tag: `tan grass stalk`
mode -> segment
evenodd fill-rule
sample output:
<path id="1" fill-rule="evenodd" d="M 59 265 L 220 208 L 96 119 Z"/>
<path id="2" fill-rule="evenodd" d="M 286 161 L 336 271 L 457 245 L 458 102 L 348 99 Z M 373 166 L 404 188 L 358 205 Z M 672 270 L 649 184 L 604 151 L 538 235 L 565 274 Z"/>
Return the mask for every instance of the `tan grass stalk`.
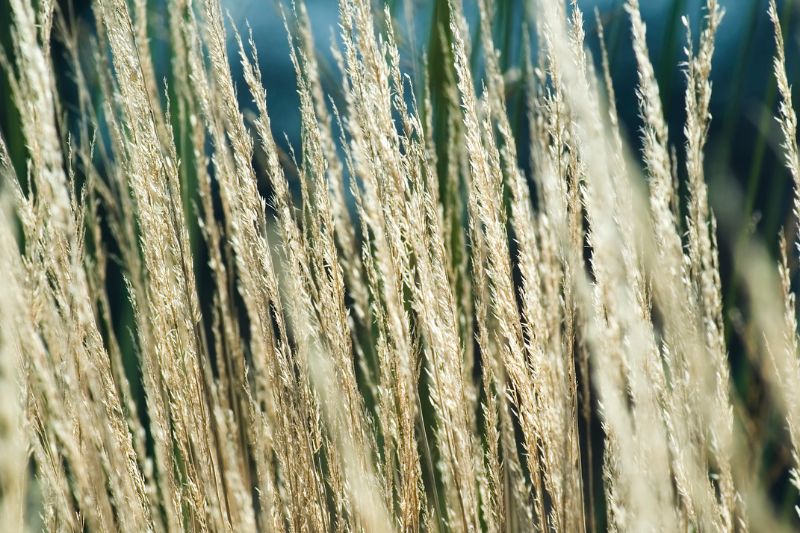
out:
<path id="1" fill-rule="evenodd" d="M 645 388 L 642 376 L 657 376 L 657 366 L 631 357 L 635 352 L 627 351 L 635 345 L 646 353 L 654 353 L 650 328 L 641 312 L 635 313 L 634 294 L 627 290 L 622 258 L 612 253 L 619 238 L 617 225 L 611 216 L 616 202 L 613 195 L 609 149 L 596 129 L 603 121 L 596 94 L 588 81 L 580 33 L 575 33 L 571 43 L 564 36 L 564 23 L 555 7 L 541 4 L 538 12 L 543 16 L 544 30 L 550 45 L 551 63 L 557 65 L 561 76 L 564 99 L 575 116 L 575 135 L 587 168 L 593 169 L 592 179 L 586 181 L 583 195 L 590 227 L 590 242 L 594 252 L 592 264 L 597 283 L 595 301 L 596 309 L 587 309 L 586 288 L 579 282 L 575 289 L 580 292 L 581 308 L 588 311 L 586 338 L 593 350 L 600 349 L 605 361 L 595 363 L 593 367 L 605 413 L 609 415 L 606 423 L 621 454 L 635 457 L 639 439 L 646 439 L 648 452 L 647 468 L 641 456 L 642 473 L 650 478 L 648 490 L 627 469 L 630 465 L 623 462 L 613 485 L 625 510 L 617 516 L 625 520 L 623 527 L 640 527 L 633 525 L 653 518 L 648 509 L 660 509 L 659 518 L 669 525 L 674 519 L 664 445 L 656 435 L 662 435 L 656 401 L 650 388 Z M 638 430 L 633 432 L 622 394 L 625 387 L 618 372 L 629 378 Z M 622 332 L 636 333 L 629 343 L 621 344 Z M 581 267 L 577 271 L 576 283 L 580 281 Z M 572 66 L 573 59 L 579 67 Z"/>
<path id="2" fill-rule="evenodd" d="M 41 526 L 53 531 L 574 531 L 597 530 L 595 490 L 604 490 L 609 530 L 746 530 L 750 525 L 780 528 L 754 467 L 756 454 L 736 436 L 748 421 L 734 410 L 723 318 L 716 221 L 710 208 L 704 166 L 710 118 L 712 56 L 723 10 L 710 0 L 696 51 L 686 23 L 686 215 L 683 235 L 676 149 L 671 146 L 638 0 L 627 0 L 637 69 L 645 181 L 622 136 L 600 16 L 601 74 L 586 50 L 583 15 L 575 1 L 531 0 L 538 56 L 533 59 L 526 22 L 523 49 L 532 174 L 524 173 L 506 98 L 515 72 L 503 72 L 493 37 L 496 2 L 477 0 L 480 47 L 473 53 L 462 0 L 436 4 L 449 28 L 432 28 L 446 63 L 441 87 L 432 87 L 430 72 L 405 74 L 405 45 L 416 58 L 415 31 L 397 32 L 390 10 L 378 13 L 370 0 L 338 0 L 340 37 L 331 47 L 341 75 L 342 111 L 325 95 L 308 13 L 302 0 L 283 13 L 299 96 L 301 150 L 285 154 L 276 142 L 253 36 L 228 35 L 220 0 L 169 0 L 170 88 L 157 83 L 146 0 L 93 0 L 96 39 L 85 39 L 54 1 L 11 0 L 13 63 L 0 54 L 20 117 L 27 173 L 19 176 L 0 138 L 0 177 L 14 216 L 0 222 L 0 517 L 18 529 L 35 522 L 24 507 L 41 499 Z M 785 411 L 797 468 L 800 418 L 797 322 L 785 241 L 777 276 L 762 251 L 736 260 L 751 298 L 752 355 L 763 353 L 771 398 Z M 771 1 L 784 154 L 795 183 L 794 218 L 800 216 L 800 164 L 785 53 L 775 2 Z M 77 92 L 76 109 L 61 103 L 52 34 L 57 32 L 67 52 Z M 239 61 L 255 113 L 240 107 L 230 61 Z M 111 285 L 122 280 L 133 316 L 120 318 Z M 603 426 L 603 458 L 593 458 L 595 416 Z M 131 355 L 117 329 L 131 323 Z M 405 17 L 413 22 L 414 2 L 407 1 Z M 483 77 L 472 70 L 479 54 Z M 603 479 L 592 479 L 600 459 Z"/>
<path id="3" fill-rule="evenodd" d="M 794 387 L 800 386 L 800 353 L 798 349 L 798 332 L 795 295 L 791 288 L 791 272 L 788 264 L 786 240 L 781 236 L 781 259 L 779 265 L 779 274 L 783 304 L 783 329 L 780 333 L 776 331 L 771 337 L 766 337 L 768 351 L 775 371 L 774 378 L 778 386 L 780 400 L 785 410 L 793 449 L 793 459 L 795 466 L 792 476 L 792 482 L 800 491 L 800 477 L 797 470 L 800 459 L 800 409 Z M 792 90 L 788 80 L 783 35 L 775 1 L 771 0 L 767 11 L 774 28 L 776 50 L 774 60 L 774 70 L 781 99 L 777 118 L 783 137 L 782 147 L 786 166 L 790 172 L 794 181 L 793 217 L 795 226 L 800 218 L 800 158 L 797 141 L 797 122 L 796 113 L 793 107 Z M 775 327 L 770 320 L 777 317 L 765 315 L 764 322 Z"/>
<path id="4" fill-rule="evenodd" d="M 21 308 L 22 293 L 14 278 L 11 283 L 2 283 L 0 297 L 4 303 L 0 308 L 0 488 L 0 513 L 9 528 L 18 531 L 25 531 L 26 522 L 30 522 L 30 517 L 25 517 L 26 495 L 28 483 L 28 444 L 24 414 L 25 404 L 23 382 L 23 369 L 24 357 L 18 331 L 14 323 Z M 0 254 L 3 270 L 8 275 L 19 271 L 14 263 L 18 255 L 16 239 L 11 228 L 10 209 L 4 208 L 3 218 L 0 222 Z M 16 179 L 10 168 L 4 141 L 0 138 L 0 174 L 5 179 Z"/>

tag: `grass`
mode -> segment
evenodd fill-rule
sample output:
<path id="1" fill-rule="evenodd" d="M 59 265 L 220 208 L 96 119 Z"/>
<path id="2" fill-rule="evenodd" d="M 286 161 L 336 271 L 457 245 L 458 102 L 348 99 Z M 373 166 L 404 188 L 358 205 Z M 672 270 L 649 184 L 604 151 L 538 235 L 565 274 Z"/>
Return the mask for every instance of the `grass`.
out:
<path id="1" fill-rule="evenodd" d="M 716 0 L 705 1 L 699 35 L 673 24 L 659 65 L 653 65 L 638 0 L 625 1 L 625 27 L 612 32 L 630 31 L 639 133 L 638 149 L 628 147 L 604 36 L 596 65 L 582 12 L 573 4 L 539 1 L 516 4 L 479 0 L 471 29 L 461 0 L 436 1 L 427 44 L 400 30 L 400 20 L 416 20 L 414 3 L 390 2 L 383 13 L 367 0 L 339 0 L 339 39 L 334 45 L 335 70 L 320 65 L 304 2 L 281 8 L 297 85 L 301 141 L 296 152 L 277 142 L 253 36 L 227 27 L 219 0 L 168 0 L 169 77 L 159 82 L 143 1 L 99 0 L 92 5 L 93 41 L 85 41 L 71 12 L 47 1 L 10 0 L 9 47 L 3 61 L 12 105 L 0 144 L 3 215 L 0 232 L 0 520 L 12 530 L 85 531 L 411 531 L 790 530 L 797 527 L 800 363 L 793 278 L 797 247 L 794 237 L 779 240 L 777 261 L 761 239 L 726 235 L 709 201 L 712 64 L 724 11 Z M 778 8 L 772 0 L 767 8 L 775 40 L 774 70 L 781 155 L 793 183 L 792 225 L 800 214 L 800 162 L 797 127 Z M 685 122 L 677 130 L 664 108 L 682 86 Z M 732 278 L 722 277 L 719 240 L 735 240 Z M 687 44 L 680 84 L 665 65 L 680 42 Z M 757 386 L 758 398 L 733 385 L 741 371 Z M 328 99 L 321 79 L 338 75 L 337 99 Z M 730 319 L 731 292 L 744 302 Z M 56 53 L 69 57 L 69 72 L 57 66 Z M 232 62 L 242 65 L 242 84 L 232 76 Z M 250 109 L 238 103 L 243 92 L 253 101 Z"/>

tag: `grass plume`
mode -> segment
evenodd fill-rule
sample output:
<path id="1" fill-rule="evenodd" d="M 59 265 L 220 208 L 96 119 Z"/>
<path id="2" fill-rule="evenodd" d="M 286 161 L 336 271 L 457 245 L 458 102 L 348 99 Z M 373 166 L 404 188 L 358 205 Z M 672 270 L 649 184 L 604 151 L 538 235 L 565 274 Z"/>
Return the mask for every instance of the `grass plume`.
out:
<path id="1" fill-rule="evenodd" d="M 683 147 L 672 144 L 638 0 L 626 0 L 636 68 L 635 102 L 641 122 L 641 154 L 634 154 L 623 136 L 600 14 L 596 13 L 601 62 L 594 64 L 578 2 L 526 1 L 520 70 L 509 69 L 493 33 L 501 2 L 477 0 L 474 43 L 463 0 L 437 2 L 436 65 L 446 60 L 445 72 L 430 72 L 429 59 L 407 68 L 418 38 L 371 0 L 338 0 L 338 38 L 332 44 L 339 84 L 338 99 L 326 93 L 308 11 L 302 0 L 280 5 L 300 102 L 300 150 L 286 152 L 276 135 L 253 32 L 227 23 L 219 0 L 166 0 L 166 35 L 171 52 L 168 78 L 159 83 L 144 1 L 93 0 L 91 52 L 81 52 L 74 21 L 57 3 L 9 0 L 12 49 L 1 55 L 25 143 L 25 164 L 16 164 L 0 136 L 0 476 L 0 522 L 15 530 L 82 531 L 740 531 L 797 526 L 797 518 L 777 510 L 749 431 L 753 421 L 736 389 L 720 268 L 719 230 L 707 187 L 712 62 L 724 11 L 717 0 L 706 0 L 697 43 L 686 18 Z M 750 300 L 741 328 L 751 332 L 744 358 L 768 388 L 767 403 L 789 427 L 774 440 L 794 454 L 784 473 L 800 491 L 800 371 L 793 275 L 797 249 L 782 239 L 777 263 L 753 242 L 737 263 Z M 800 216 L 800 158 L 785 47 L 775 0 L 771 0 L 782 151 L 794 182 L 793 225 Z M 75 94 L 66 97 L 54 41 L 66 52 Z M 403 4 L 405 21 L 415 20 L 414 1 Z M 511 100 L 515 87 L 526 104 L 520 111 Z M 232 63 L 241 64 L 243 83 L 238 86 Z"/>

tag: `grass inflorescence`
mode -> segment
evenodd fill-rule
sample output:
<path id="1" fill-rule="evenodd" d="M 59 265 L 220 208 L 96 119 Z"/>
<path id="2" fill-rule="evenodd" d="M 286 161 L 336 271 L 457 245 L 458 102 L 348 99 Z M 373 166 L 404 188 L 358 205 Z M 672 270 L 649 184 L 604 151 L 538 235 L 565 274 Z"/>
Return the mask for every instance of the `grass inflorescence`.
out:
<path id="1" fill-rule="evenodd" d="M 93 0 L 93 38 L 80 38 L 71 15 L 52 1 L 9 0 L 11 48 L 1 56 L 24 141 L 25 165 L 17 164 L 0 136 L 0 521 L 9 532 L 38 527 L 51 531 L 704 531 L 787 530 L 798 524 L 795 514 L 782 512 L 764 469 L 775 465 L 753 439 L 753 414 L 732 383 L 730 328 L 751 331 L 743 351 L 781 421 L 773 444 L 791 451 L 791 465 L 778 466 L 800 490 L 800 356 L 792 274 L 799 243 L 782 239 L 777 264 L 757 241 L 741 245 L 736 263 L 748 309 L 732 327 L 724 312 L 718 229 L 707 186 L 712 61 L 724 11 L 717 0 L 706 0 L 699 26 L 684 18 L 684 122 L 680 144 L 672 141 L 638 0 L 625 1 L 635 59 L 641 154 L 630 149 L 623 134 L 600 15 L 595 13 L 598 35 L 586 36 L 584 15 L 574 1 L 524 1 L 519 68 L 511 68 L 494 39 L 495 27 L 508 28 L 516 8 L 490 0 L 478 0 L 473 29 L 461 0 L 437 1 L 426 60 L 407 69 L 408 48 L 416 49 L 414 31 L 402 32 L 395 1 L 380 11 L 371 0 L 339 0 L 338 38 L 332 44 L 339 82 L 337 99 L 326 94 L 308 12 L 302 0 L 281 7 L 297 88 L 302 147 L 294 153 L 276 138 L 253 35 L 231 28 L 218 0 L 166 0 L 170 76 L 159 81 L 149 40 L 147 1 Z M 782 30 L 775 1 L 771 0 L 781 146 L 794 186 L 793 220 L 800 217 L 800 154 Z M 416 21 L 414 1 L 406 1 L 402 21 Z M 601 52 L 596 65 L 586 41 L 598 38 Z M 71 97 L 64 97 L 64 67 L 69 69 Z M 232 62 L 241 64 L 243 84 L 232 75 Z"/>

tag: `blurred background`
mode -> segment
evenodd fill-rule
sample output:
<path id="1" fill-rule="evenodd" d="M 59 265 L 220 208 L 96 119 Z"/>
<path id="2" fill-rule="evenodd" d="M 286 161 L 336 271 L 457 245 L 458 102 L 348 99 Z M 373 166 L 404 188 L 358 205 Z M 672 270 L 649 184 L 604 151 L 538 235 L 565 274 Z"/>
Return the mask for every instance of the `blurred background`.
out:
<path id="1" fill-rule="evenodd" d="M 734 251 L 754 234 L 776 254 L 779 232 L 786 231 L 790 243 L 796 230 L 789 216 L 793 184 L 782 162 L 780 132 L 776 123 L 777 93 L 772 70 L 775 37 L 767 13 L 768 0 L 719 0 L 726 13 L 719 31 L 713 67 L 712 120 L 705 167 L 712 207 L 719 221 L 719 240 L 726 324 L 735 386 L 742 400 L 738 406 L 754 424 L 745 430 L 763 456 L 763 477 L 772 491 L 772 499 L 779 512 L 790 517 L 799 498 L 788 482 L 789 451 L 782 443 L 783 421 L 765 399 L 761 379 L 743 355 L 746 342 L 755 333 L 747 330 L 741 317 L 743 305 L 739 282 L 732 276 Z M 300 151 L 298 101 L 279 0 L 221 0 L 229 15 L 228 24 L 244 33 L 251 26 L 268 95 L 274 135 L 285 151 Z M 686 34 L 681 17 L 686 14 L 696 40 L 704 13 L 702 0 L 641 0 L 651 58 L 656 72 L 672 143 L 682 159 L 685 79 L 680 64 L 685 58 Z M 594 9 L 603 23 L 618 107 L 630 146 L 638 149 L 640 123 L 635 95 L 636 67 L 631 45 L 629 20 L 621 0 L 580 0 L 576 3 L 584 11 L 587 42 L 599 66 L 599 44 Z M 422 86 L 423 58 L 427 56 L 435 104 L 437 84 L 441 84 L 447 64 L 440 49 L 448 33 L 437 30 L 447 18 L 447 0 L 375 0 L 376 5 L 385 5 L 395 21 L 404 67 L 414 81 L 418 97 Z M 507 74 L 509 111 L 520 143 L 521 165 L 526 166 L 525 94 L 518 75 L 522 59 L 526 0 L 496 0 L 497 10 L 493 36 Z M 334 103 L 341 103 L 340 78 L 330 47 L 338 36 L 336 0 L 305 0 L 312 24 L 324 87 Z M 25 146 L 18 124 L 18 111 L 11 100 L 7 74 L 0 71 L 0 132 L 7 142 L 18 173 L 25 175 Z M 171 56 L 164 0 L 148 0 L 148 25 L 157 77 L 169 84 Z M 800 0 L 778 0 L 778 7 L 784 29 L 790 84 L 800 81 Z M 94 31 L 90 0 L 56 0 L 85 47 L 87 65 L 91 60 L 90 42 Z M 62 48 L 55 39 L 53 56 L 66 115 L 75 96 Z M 242 79 L 234 40 L 229 40 L 229 52 L 238 86 L 239 103 L 245 114 L 254 107 Z M 0 46 L 11 56 L 9 0 L 0 0 Z M 469 15 L 473 43 L 478 41 L 475 0 L 463 0 Z M 129 308 L 123 297 L 117 302 L 121 325 Z M 481 73 L 480 54 L 475 54 L 473 69 Z M 795 267 L 797 254 L 790 254 Z"/>

